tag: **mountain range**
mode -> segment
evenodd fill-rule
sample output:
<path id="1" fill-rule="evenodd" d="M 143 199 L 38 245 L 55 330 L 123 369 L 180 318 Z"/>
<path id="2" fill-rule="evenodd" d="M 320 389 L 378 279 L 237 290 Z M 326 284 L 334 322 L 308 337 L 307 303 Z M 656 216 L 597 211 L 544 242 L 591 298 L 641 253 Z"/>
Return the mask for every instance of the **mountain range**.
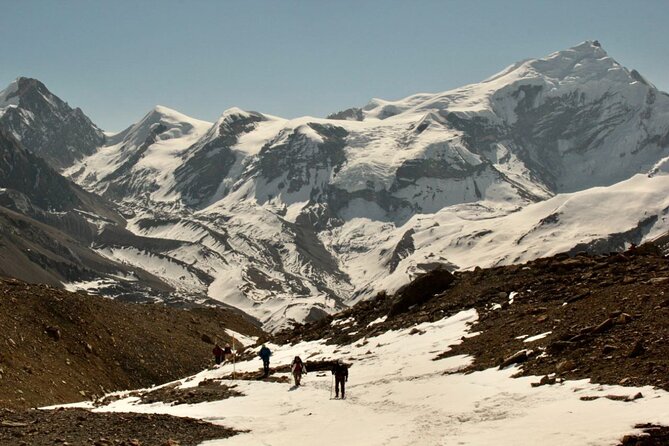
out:
<path id="1" fill-rule="evenodd" d="M 195 119 L 158 105 L 138 122 L 117 134 L 104 133 L 77 108 L 73 109 L 35 79 L 19 78 L 0 93 L 0 224 L 1 242 L 0 273 L 129 300 L 159 300 L 182 304 L 194 302 L 235 306 L 257 318 L 270 331 L 294 322 L 316 320 L 384 290 L 392 292 L 416 276 L 444 265 L 451 270 L 519 263 L 550 254 L 617 251 L 667 234 L 669 205 L 669 97 L 636 71 L 625 68 L 608 55 L 597 41 L 588 41 L 546 57 L 520 62 L 481 82 L 440 93 L 420 93 L 397 101 L 377 100 L 323 118 L 307 117 L 288 119 L 236 108 L 227 109 L 215 123 Z"/>

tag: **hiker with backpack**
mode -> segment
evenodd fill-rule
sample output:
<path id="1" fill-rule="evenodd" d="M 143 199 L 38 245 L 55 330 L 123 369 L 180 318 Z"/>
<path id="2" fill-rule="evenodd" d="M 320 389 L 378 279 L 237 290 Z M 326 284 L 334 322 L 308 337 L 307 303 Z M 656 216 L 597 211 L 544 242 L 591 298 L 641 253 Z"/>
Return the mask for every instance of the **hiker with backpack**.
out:
<path id="1" fill-rule="evenodd" d="M 295 356 L 295 357 L 291 365 L 291 371 L 294 377 L 295 387 L 299 387 L 301 382 L 301 378 L 302 374 L 306 374 L 307 372 L 306 367 L 304 363 L 299 356 Z"/>
<path id="2" fill-rule="evenodd" d="M 342 399 L 345 399 L 345 384 L 348 379 L 348 366 L 340 359 L 333 365 L 332 370 L 332 375 L 334 375 L 335 381 L 335 398 L 339 398 L 339 392 L 341 387 L 341 395 Z"/>
<path id="3" fill-rule="evenodd" d="M 270 372 L 269 366 L 270 358 L 272 354 L 271 350 L 263 344 L 258 354 L 260 358 L 261 358 L 263 362 L 264 378 L 267 378 L 269 375 L 269 370 Z"/>
<path id="4" fill-rule="evenodd" d="M 223 348 L 223 352 L 224 360 L 229 363 L 233 361 L 233 356 L 234 354 L 230 345 L 228 344 L 227 343 L 224 349 Z"/>
<path id="5" fill-rule="evenodd" d="M 216 365 L 220 365 L 223 361 L 224 353 L 223 349 L 217 344 L 216 343 L 214 348 L 213 348 L 212 352 L 214 356 Z"/>

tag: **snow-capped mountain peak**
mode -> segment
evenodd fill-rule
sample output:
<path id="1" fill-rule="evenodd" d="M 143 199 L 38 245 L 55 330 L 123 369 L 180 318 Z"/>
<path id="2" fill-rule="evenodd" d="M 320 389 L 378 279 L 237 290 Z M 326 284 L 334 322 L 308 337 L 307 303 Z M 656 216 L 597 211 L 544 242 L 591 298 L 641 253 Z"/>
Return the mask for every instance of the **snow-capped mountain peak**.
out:
<path id="1" fill-rule="evenodd" d="M 310 117 L 285 119 L 237 108 L 227 109 L 213 125 L 159 105 L 121 133 L 108 136 L 106 144 L 66 172 L 79 183 L 133 210 L 127 226 L 141 241 L 124 239 L 100 248 L 104 256 L 143 267 L 180 289 L 202 292 L 252 313 L 273 329 L 292 319 L 316 318 L 382 289 L 392 289 L 438 264 L 467 268 L 480 264 L 510 263 L 580 246 L 619 249 L 627 241 L 637 242 L 649 234 L 658 234 L 664 203 L 655 192 L 666 184 L 662 160 L 669 157 L 669 96 L 658 91 L 640 75 L 621 66 L 593 40 L 542 58 L 520 61 L 485 81 L 438 93 L 421 93 L 396 101 L 373 99 L 364 109 L 352 108 L 323 119 Z M 619 194 L 637 196 L 631 215 L 600 223 L 602 212 L 591 208 L 599 200 L 607 202 L 606 211 L 620 206 Z M 598 222 L 581 238 L 582 219 Z M 611 194 L 589 193 L 596 186 L 606 186 Z M 653 217 L 636 217 L 645 207 Z M 582 204 L 564 209 L 564 201 Z M 637 175 L 658 172 L 651 179 Z M 609 242 L 607 234 L 622 233 Z"/>
<path id="2" fill-rule="evenodd" d="M 514 104 L 519 99 L 517 91 L 522 86 L 543 87 L 543 95 L 550 97 L 565 95 L 576 89 L 597 96 L 603 93 L 602 88 L 609 90 L 631 87 L 633 92 L 624 91 L 620 94 L 644 94 L 648 88 L 655 88 L 635 70 L 629 70 L 610 57 L 597 41 L 586 41 L 571 48 L 555 52 L 544 58 L 526 60 L 512 65 L 479 83 L 439 93 L 420 93 L 395 101 L 388 101 L 381 99 L 372 99 L 363 109 L 364 119 L 385 119 L 406 113 L 423 113 L 428 110 L 462 113 L 481 113 L 489 110 L 499 114 L 499 104 L 508 93 L 515 93 Z M 513 121 L 512 110 L 505 110 L 501 117 Z"/>
<path id="3" fill-rule="evenodd" d="M 62 101 L 50 92 L 43 83 L 36 79 L 24 77 L 19 77 L 11 82 L 4 90 L 0 91 L 0 107 L 4 107 L 8 105 L 20 105 L 22 99 L 29 97 L 38 95 L 42 97 L 43 100 L 55 105 L 56 102 L 61 103 Z"/>
<path id="4" fill-rule="evenodd" d="M 238 107 L 230 107 L 224 111 L 217 122 L 218 124 L 222 121 L 234 120 L 235 119 L 246 118 L 252 115 L 257 113 L 244 110 Z"/>
<path id="5" fill-rule="evenodd" d="M 157 199 L 172 200 L 165 192 L 173 182 L 173 172 L 180 165 L 182 156 L 188 148 L 204 135 L 211 127 L 213 123 L 192 118 L 168 107 L 158 105 L 151 110 L 137 123 L 118 133 L 107 138 L 107 143 L 96 153 L 71 167 L 66 174 L 99 193 L 117 199 L 133 194 L 143 195 L 151 191 Z"/>
<path id="6" fill-rule="evenodd" d="M 170 108 L 161 105 L 157 105 L 142 118 L 141 120 L 122 131 L 109 137 L 107 141 L 107 146 L 123 143 L 126 150 L 130 147 L 136 147 L 144 143 L 151 134 L 155 134 L 160 139 L 166 139 L 177 138 L 187 134 L 197 128 L 210 127 L 212 123 L 205 121 L 197 120 Z"/>
<path id="7" fill-rule="evenodd" d="M 53 166 L 60 169 L 67 167 L 77 160 L 94 152 L 104 141 L 104 133 L 88 119 L 79 108 L 73 108 L 50 92 L 44 84 L 35 79 L 19 77 L 0 93 L 0 126 L 31 151 L 45 159 Z"/>
<path id="8" fill-rule="evenodd" d="M 555 52 L 544 58 L 527 60 L 512 70 L 504 72 L 483 82 L 488 83 L 503 80 L 508 83 L 515 82 L 519 79 L 531 79 L 542 78 L 557 88 L 561 85 L 581 84 L 598 81 L 606 81 L 615 84 L 634 84 L 640 81 L 648 86 L 651 84 L 642 79 L 634 70 L 630 71 L 608 55 L 597 41 L 587 41 L 566 50 Z"/>

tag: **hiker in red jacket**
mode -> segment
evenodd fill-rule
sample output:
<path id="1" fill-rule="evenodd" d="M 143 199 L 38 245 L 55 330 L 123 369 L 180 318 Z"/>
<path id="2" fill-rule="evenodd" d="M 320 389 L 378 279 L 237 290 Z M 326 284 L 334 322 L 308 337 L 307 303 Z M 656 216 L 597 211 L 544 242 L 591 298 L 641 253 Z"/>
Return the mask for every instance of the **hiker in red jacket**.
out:
<path id="1" fill-rule="evenodd" d="M 295 386 L 298 387 L 300 386 L 301 378 L 302 374 L 306 374 L 307 372 L 305 365 L 299 356 L 295 356 L 295 357 L 291 365 L 291 370 L 294 378 Z"/>
<path id="2" fill-rule="evenodd" d="M 339 391 L 341 386 L 341 395 L 342 399 L 345 399 L 345 384 L 348 379 L 348 366 L 342 360 L 338 360 L 332 367 L 332 373 L 335 378 L 335 398 L 339 398 Z"/>
<path id="3" fill-rule="evenodd" d="M 217 344 L 215 344 L 215 346 L 212 351 L 213 354 L 215 358 L 215 362 L 218 366 L 222 363 L 224 355 L 224 350 Z"/>

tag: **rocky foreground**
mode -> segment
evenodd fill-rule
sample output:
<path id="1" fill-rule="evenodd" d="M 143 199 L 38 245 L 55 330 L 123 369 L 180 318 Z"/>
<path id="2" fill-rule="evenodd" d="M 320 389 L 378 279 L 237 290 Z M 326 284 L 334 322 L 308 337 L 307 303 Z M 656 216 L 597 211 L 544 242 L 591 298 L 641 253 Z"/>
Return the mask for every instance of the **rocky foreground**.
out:
<path id="1" fill-rule="evenodd" d="M 237 433 L 233 430 L 194 419 L 153 414 L 119 413 L 96 413 L 80 409 L 60 409 L 53 411 L 14 411 L 0 410 L 0 445 L 16 446 L 88 445 L 93 446 L 194 446 L 206 440 L 226 438 Z"/>
<path id="2" fill-rule="evenodd" d="M 519 265 L 452 273 L 442 268 L 420 277 L 391 296 L 382 293 L 339 314 L 277 334 L 272 342 L 282 344 L 327 338 L 329 344 L 346 345 L 393 330 L 410 328 L 420 323 L 439 320 L 474 307 L 479 315 L 471 330 L 479 335 L 463 338 L 461 344 L 435 352 L 433 360 L 464 354 L 474 358 L 468 369 L 474 371 L 520 364 L 520 375 L 539 376 L 533 386 L 549 386 L 566 380 L 588 378 L 597 383 L 636 386 L 649 385 L 669 391 L 669 261 L 655 245 L 644 245 L 627 252 L 607 255 L 560 255 Z M 181 378 L 207 364 L 210 346 L 202 341 L 203 335 L 215 333 L 221 322 L 198 310 L 183 312 L 157 307 L 133 305 L 127 316 L 109 315 L 108 301 L 5 280 L 3 287 L 2 331 L 16 355 L 2 355 L 4 375 L 1 386 L 3 398 L 18 408 L 34 395 L 26 389 L 36 386 L 54 402 L 83 398 L 77 385 L 57 384 L 48 370 L 72 370 L 61 381 L 77 383 L 96 375 L 100 383 L 117 373 L 102 368 L 102 358 L 126 358 L 121 369 L 135 379 L 135 388 L 169 379 Z M 50 444 L 64 438 L 68 444 L 184 445 L 235 434 L 199 421 L 163 416 L 149 419 L 152 426 L 159 426 L 161 434 L 150 438 L 143 437 L 146 415 L 100 414 L 67 411 L 43 413 L 32 411 L 5 411 L 0 414 L 0 444 Z M 185 404 L 239 397 L 238 390 L 209 381 L 186 392 L 170 387 L 140 395 L 147 403 L 158 401 Z M 622 446 L 653 446 L 669 444 L 668 426 L 640 425 L 645 433 L 620 439 Z M 257 329 L 240 317 L 224 312 L 229 317 L 224 326 L 240 331 Z M 646 396 L 639 393 L 632 395 L 597 395 L 629 404 Z M 11 394 L 7 379 L 24 386 L 21 398 Z M 48 431 L 49 443 L 26 441 Z M 25 312 L 8 312 L 8 305 L 21 302 Z M 122 430 L 109 433 L 109 422 L 116 427 L 118 418 L 124 421 Z M 168 333 L 175 338 L 168 345 L 157 333 Z M 35 292 L 58 297 L 48 299 L 31 297 Z M 7 361 L 17 364 L 22 357 L 21 367 L 13 366 L 9 375 Z M 532 339 L 518 335 L 525 333 L 542 333 Z M 42 304 L 31 308 L 24 304 L 33 300 Z M 46 357 L 46 361 L 35 361 L 38 351 Z M 419 337 L 423 334 L 417 327 L 409 334 Z M 180 364 L 180 368 L 168 368 L 167 362 Z M 61 396 L 62 389 L 70 389 L 66 397 Z M 85 395 L 97 393 L 84 387 Z M 160 375 L 148 377 L 148 369 Z M 173 361 L 162 361 L 167 354 Z M 78 371 L 88 363 L 85 373 Z"/>

